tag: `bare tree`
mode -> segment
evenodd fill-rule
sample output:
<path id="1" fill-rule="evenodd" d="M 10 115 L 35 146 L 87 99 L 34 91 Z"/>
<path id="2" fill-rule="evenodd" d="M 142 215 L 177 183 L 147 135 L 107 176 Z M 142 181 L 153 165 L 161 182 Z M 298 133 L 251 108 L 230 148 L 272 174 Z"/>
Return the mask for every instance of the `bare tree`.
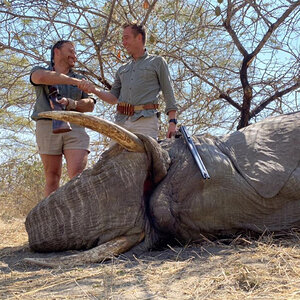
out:
<path id="1" fill-rule="evenodd" d="M 124 22 L 136 20 L 146 25 L 148 32 L 147 51 L 164 56 L 169 65 L 179 108 L 179 120 L 194 131 L 200 133 L 209 131 L 218 134 L 240 128 L 270 115 L 290 112 L 298 110 L 300 57 L 299 36 L 300 1 L 290 0 L 185 0 L 111 0 L 0 0 L 0 104 L 1 182 L 16 182 L 16 187 L 6 183 L 0 199 L 6 198 L 15 191 L 15 195 L 19 194 L 22 183 L 12 178 L 25 176 L 23 182 L 28 184 L 28 178 L 20 166 L 34 166 L 27 169 L 35 183 L 40 181 L 38 158 L 34 140 L 34 123 L 30 118 L 35 98 L 29 79 L 30 70 L 34 65 L 49 64 L 50 56 L 50 48 L 58 39 L 70 39 L 76 42 L 78 58 L 77 71 L 83 74 L 100 88 L 110 90 L 117 68 L 128 59 L 121 43 L 121 26 Z M 91 161 L 95 161 L 108 143 L 106 138 L 90 132 L 92 143 L 92 154 Z M 96 105 L 95 115 L 112 120 L 115 108 L 100 101 Z M 164 114 L 162 114 L 162 136 L 166 130 Z M 164 102 L 161 102 L 161 110 L 164 111 Z M 36 199 L 39 193 L 37 187 Z"/>
<path id="2" fill-rule="evenodd" d="M 242 56 L 242 60 L 239 72 L 243 98 L 241 102 L 231 96 L 231 92 L 236 98 L 237 87 L 220 93 L 219 97 L 225 100 L 240 111 L 240 116 L 238 129 L 242 128 L 248 125 L 250 120 L 258 115 L 261 111 L 267 107 L 272 110 L 278 112 L 283 112 L 283 96 L 286 95 L 300 87 L 300 67 L 299 54 L 300 49 L 299 44 L 295 39 L 299 39 L 300 30 L 299 26 L 300 10 L 300 1 L 276 1 L 276 3 L 263 1 L 235 1 L 227 0 L 227 6 L 221 14 L 223 25 L 230 36 L 235 46 Z"/>
<path id="3" fill-rule="evenodd" d="M 32 89 L 28 82 L 30 69 L 37 64 L 49 63 L 51 45 L 59 39 L 71 39 L 77 43 L 78 61 L 78 69 L 92 81 L 101 88 L 109 90 L 113 81 L 116 70 L 127 58 L 122 46 L 120 26 L 123 22 L 135 19 L 145 24 L 148 30 L 147 50 L 162 55 L 168 60 L 179 106 L 179 120 L 197 132 L 231 130 L 235 127 L 241 128 L 254 121 L 272 114 L 288 112 L 299 109 L 295 96 L 299 85 L 299 25 L 299 1 L 228 0 L 191 0 L 187 1 L 171 0 L 162 1 L 130 0 L 99 1 L 93 0 L 66 0 L 10 1 L 0 1 L 0 66 L 5 71 L 0 74 L 0 92 L 1 126 L 12 133 L 26 131 L 26 136 L 32 135 L 34 127 L 30 121 L 30 113 L 35 100 Z M 96 109 L 96 115 L 111 119 L 114 112 L 114 108 L 100 101 Z M 96 136 L 95 149 L 106 142 L 103 138 Z M 13 143 L 18 143 L 15 138 L 9 140 Z M 0 136 L 3 140 L 8 136 Z"/>

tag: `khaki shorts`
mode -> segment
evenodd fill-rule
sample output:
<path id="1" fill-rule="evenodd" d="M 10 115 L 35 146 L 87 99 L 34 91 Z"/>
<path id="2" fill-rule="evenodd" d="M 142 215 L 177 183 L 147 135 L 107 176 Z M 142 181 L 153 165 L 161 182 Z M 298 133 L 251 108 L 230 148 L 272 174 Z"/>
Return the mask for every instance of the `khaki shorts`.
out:
<path id="1" fill-rule="evenodd" d="M 131 121 L 131 117 L 125 121 L 126 122 L 121 124 L 117 123 L 117 124 L 134 133 L 141 133 L 141 134 L 150 136 L 156 140 L 158 139 L 159 127 L 159 123 L 156 114 L 154 116 L 150 117 L 142 117 L 135 121 Z M 109 147 L 111 147 L 117 143 L 113 140 L 111 140 L 109 144 Z"/>
<path id="2" fill-rule="evenodd" d="M 52 120 L 38 120 L 36 123 L 36 140 L 38 148 L 40 154 L 57 155 L 63 154 L 64 150 L 69 149 L 86 150 L 90 153 L 89 146 L 89 137 L 85 130 L 85 128 L 71 123 L 72 131 L 64 133 L 52 134 Z"/>
<path id="3" fill-rule="evenodd" d="M 159 128 L 159 124 L 158 119 L 156 115 L 151 116 L 153 117 L 142 117 L 135 121 L 131 121 L 131 118 L 127 119 L 124 124 L 120 124 L 121 126 L 134 133 L 139 133 L 150 136 L 157 140 L 158 138 Z"/>

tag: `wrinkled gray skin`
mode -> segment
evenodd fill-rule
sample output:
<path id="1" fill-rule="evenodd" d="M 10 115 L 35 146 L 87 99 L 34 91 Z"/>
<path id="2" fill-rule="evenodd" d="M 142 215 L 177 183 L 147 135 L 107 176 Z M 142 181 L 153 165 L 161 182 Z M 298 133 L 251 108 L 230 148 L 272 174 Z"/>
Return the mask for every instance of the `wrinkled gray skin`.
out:
<path id="1" fill-rule="evenodd" d="M 183 243 L 199 240 L 203 234 L 233 234 L 237 232 L 249 230 L 260 233 L 266 230 L 279 231 L 300 226 L 300 113 L 270 118 L 229 135 L 219 138 L 207 136 L 196 136 L 195 141 L 199 152 L 212 179 L 207 180 L 203 179 L 182 137 L 171 140 L 165 140 L 160 145 L 143 136 L 139 136 L 146 145 L 147 153 L 135 153 L 124 150 L 119 145 L 104 153 L 94 167 L 85 171 L 39 203 L 27 216 L 26 223 L 30 247 L 37 251 L 61 251 L 71 249 L 87 249 L 110 241 L 117 237 L 137 235 L 145 233 L 144 245 L 148 248 L 165 240 L 176 239 Z M 149 173 L 153 183 L 151 198 L 144 195 L 144 183 Z"/>

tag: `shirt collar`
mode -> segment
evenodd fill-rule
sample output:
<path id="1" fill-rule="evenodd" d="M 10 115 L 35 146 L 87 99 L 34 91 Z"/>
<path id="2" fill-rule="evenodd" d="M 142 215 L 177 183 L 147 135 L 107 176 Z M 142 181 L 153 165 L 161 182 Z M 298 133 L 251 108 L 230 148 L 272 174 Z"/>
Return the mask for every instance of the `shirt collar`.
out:
<path id="1" fill-rule="evenodd" d="M 75 75 L 75 71 L 74 73 L 73 69 L 70 69 L 67 75 L 70 77 L 74 77 Z"/>
<path id="2" fill-rule="evenodd" d="M 141 60 L 147 57 L 148 56 L 148 52 L 146 48 L 145 51 L 143 55 L 136 60 L 137 61 Z M 133 57 L 130 58 L 134 61 L 135 61 Z"/>

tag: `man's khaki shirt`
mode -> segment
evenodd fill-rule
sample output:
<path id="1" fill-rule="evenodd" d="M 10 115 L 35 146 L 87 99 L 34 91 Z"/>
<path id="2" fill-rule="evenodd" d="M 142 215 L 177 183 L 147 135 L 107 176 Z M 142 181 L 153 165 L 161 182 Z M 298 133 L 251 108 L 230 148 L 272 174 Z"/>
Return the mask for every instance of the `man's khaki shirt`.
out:
<path id="1" fill-rule="evenodd" d="M 115 81 L 110 92 L 116 97 L 118 98 L 118 102 L 125 102 L 134 105 L 140 105 L 148 103 L 158 104 L 160 91 L 162 92 L 166 106 L 165 111 L 166 115 L 169 111 L 173 110 L 177 111 L 177 107 L 175 103 L 175 99 L 170 75 L 166 61 L 161 56 L 150 55 L 146 52 L 142 57 L 136 60 L 133 59 L 126 64 L 120 67 L 116 74 Z M 151 110 L 147 110 L 137 111 L 131 118 L 132 122 L 143 116 L 146 117 L 152 117 L 156 112 L 155 108 Z M 117 112 L 116 119 L 116 123 L 124 123 L 128 117 L 127 115 L 123 115 Z"/>

